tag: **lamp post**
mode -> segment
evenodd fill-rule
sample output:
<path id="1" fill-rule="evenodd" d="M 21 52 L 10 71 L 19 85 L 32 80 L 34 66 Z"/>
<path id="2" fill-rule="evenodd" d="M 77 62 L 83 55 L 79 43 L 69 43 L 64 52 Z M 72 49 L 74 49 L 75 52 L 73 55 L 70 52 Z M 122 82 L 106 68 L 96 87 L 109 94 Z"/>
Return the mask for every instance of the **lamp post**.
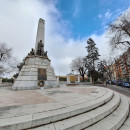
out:
<path id="1" fill-rule="evenodd" d="M 72 71 L 72 74 L 74 74 L 74 70 L 70 70 Z"/>

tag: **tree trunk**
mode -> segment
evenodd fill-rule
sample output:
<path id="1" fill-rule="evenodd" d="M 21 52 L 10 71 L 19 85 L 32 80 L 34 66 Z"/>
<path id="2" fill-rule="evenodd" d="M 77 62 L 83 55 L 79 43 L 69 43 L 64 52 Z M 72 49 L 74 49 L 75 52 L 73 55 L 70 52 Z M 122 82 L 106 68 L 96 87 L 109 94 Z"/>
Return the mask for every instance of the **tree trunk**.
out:
<path id="1" fill-rule="evenodd" d="M 83 83 L 84 81 L 84 75 L 82 77 L 83 79 Z"/>
<path id="2" fill-rule="evenodd" d="M 93 83 L 92 76 L 90 74 L 90 83 L 94 84 Z"/>
<path id="3" fill-rule="evenodd" d="M 93 80 L 92 84 L 96 83 L 94 81 L 94 77 L 92 77 L 92 82 Z"/>

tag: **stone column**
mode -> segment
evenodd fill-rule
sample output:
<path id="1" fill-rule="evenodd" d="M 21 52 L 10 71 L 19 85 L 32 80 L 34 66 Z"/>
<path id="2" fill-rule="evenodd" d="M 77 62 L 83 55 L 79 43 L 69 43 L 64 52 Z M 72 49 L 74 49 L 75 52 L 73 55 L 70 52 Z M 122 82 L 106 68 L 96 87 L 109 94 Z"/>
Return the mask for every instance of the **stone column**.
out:
<path id="1" fill-rule="evenodd" d="M 2 83 L 2 78 L 0 76 L 0 86 Z"/>
<path id="2" fill-rule="evenodd" d="M 15 82 L 17 78 L 14 78 L 14 84 Z"/>
<path id="3" fill-rule="evenodd" d="M 59 83 L 59 76 L 56 77 L 56 78 Z"/>
<path id="4" fill-rule="evenodd" d="M 45 20 L 44 20 L 40 18 L 38 24 L 37 34 L 36 38 L 35 49 L 35 54 L 37 52 L 38 44 L 38 43 L 41 39 L 44 46 L 44 40 L 45 26 Z M 43 48 L 43 50 L 44 50 L 44 49 Z"/>
<path id="5" fill-rule="evenodd" d="M 78 75 L 78 81 L 80 84 L 80 75 Z"/>
<path id="6" fill-rule="evenodd" d="M 68 73 L 67 78 L 67 84 L 71 83 L 70 82 L 70 75 Z"/>

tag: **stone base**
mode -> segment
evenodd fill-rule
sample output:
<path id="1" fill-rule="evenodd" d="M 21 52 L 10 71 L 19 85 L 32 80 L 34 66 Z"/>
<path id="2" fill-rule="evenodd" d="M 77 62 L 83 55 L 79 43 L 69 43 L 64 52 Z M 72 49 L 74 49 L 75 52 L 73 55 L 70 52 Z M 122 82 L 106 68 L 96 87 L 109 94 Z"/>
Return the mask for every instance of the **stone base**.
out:
<path id="1" fill-rule="evenodd" d="M 12 90 L 28 90 L 39 89 L 41 88 L 37 85 L 38 83 L 38 81 L 17 81 L 13 87 L 12 86 Z M 45 81 L 45 86 L 43 86 L 45 89 L 50 88 L 56 88 L 60 86 L 58 84 L 57 81 Z"/>
<path id="2" fill-rule="evenodd" d="M 52 88 L 59 87 L 59 85 L 56 79 L 56 76 L 55 76 L 53 68 L 50 65 L 50 60 L 48 58 L 44 58 L 40 56 L 28 56 L 25 61 L 25 64 L 22 68 L 17 79 L 16 80 L 13 87 L 12 86 L 12 90 L 24 90 L 37 89 L 41 88 L 38 85 L 39 80 L 38 79 L 38 68 L 45 69 L 46 69 L 46 74 L 47 80 L 44 80 L 45 83 L 44 88 Z"/>
<path id="3" fill-rule="evenodd" d="M 38 89 L 41 88 L 37 85 L 37 81 L 30 81 L 22 80 L 24 81 L 17 80 L 16 81 L 13 87 L 12 86 L 12 90 L 29 90 Z"/>

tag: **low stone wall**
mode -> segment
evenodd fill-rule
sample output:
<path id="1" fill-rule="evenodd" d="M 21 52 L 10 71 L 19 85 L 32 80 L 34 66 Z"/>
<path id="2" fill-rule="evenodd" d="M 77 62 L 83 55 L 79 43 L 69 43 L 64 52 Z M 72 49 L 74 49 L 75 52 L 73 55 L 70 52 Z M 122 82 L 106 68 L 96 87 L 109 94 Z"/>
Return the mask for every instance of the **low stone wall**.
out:
<path id="1" fill-rule="evenodd" d="M 89 82 L 80 82 L 79 85 L 93 85 Z"/>
<path id="2" fill-rule="evenodd" d="M 59 81 L 59 84 L 67 84 L 67 81 Z"/>
<path id="3" fill-rule="evenodd" d="M 1 85 L 0 83 L 0 87 L 6 87 L 13 86 L 13 83 L 2 83 Z"/>

